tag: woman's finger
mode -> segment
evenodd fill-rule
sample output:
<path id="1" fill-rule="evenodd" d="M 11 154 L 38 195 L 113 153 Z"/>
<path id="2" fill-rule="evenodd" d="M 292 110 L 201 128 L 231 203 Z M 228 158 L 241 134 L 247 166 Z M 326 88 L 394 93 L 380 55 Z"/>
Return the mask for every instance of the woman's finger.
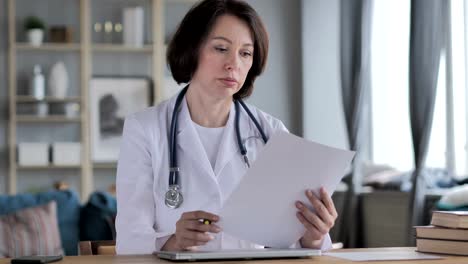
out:
<path id="1" fill-rule="evenodd" d="M 217 222 L 219 220 L 219 216 L 218 216 L 214 214 L 199 210 L 200 211 L 196 211 L 186 212 L 182 214 L 181 219 L 188 220 L 194 220 L 205 219 L 209 220 L 213 222 Z"/>
<path id="2" fill-rule="evenodd" d="M 195 241 L 208 242 L 214 239 L 215 238 L 211 235 L 210 234 L 196 231 L 192 231 L 186 230 L 180 234 L 182 238 L 193 240 Z"/>
<path id="3" fill-rule="evenodd" d="M 179 242 L 180 247 L 186 250 L 190 250 L 191 247 L 194 247 L 204 245 L 206 244 L 206 242 L 193 240 L 191 239 L 185 238 L 181 238 Z"/>
<path id="4" fill-rule="evenodd" d="M 329 226 L 333 226 L 334 222 L 334 221 L 328 210 L 321 200 L 320 200 L 313 194 L 311 190 L 306 190 L 306 195 L 314 208 L 318 216 Z"/>
<path id="5" fill-rule="evenodd" d="M 307 231 L 311 236 L 312 238 L 317 240 L 321 238 L 322 236 L 322 235 L 316 227 L 305 218 L 301 212 L 297 212 L 297 217 L 302 224 L 303 224 Z"/>
<path id="6" fill-rule="evenodd" d="M 328 210 L 331 215 L 335 218 L 338 216 L 335 206 L 331 197 L 326 191 L 323 187 L 320 189 L 321 199 L 322 201 Z"/>
<path id="7" fill-rule="evenodd" d="M 321 234 L 325 234 L 328 233 L 329 229 L 327 225 L 323 222 L 321 218 L 311 211 L 303 204 L 301 202 L 297 202 L 297 206 L 300 211 L 300 212 L 305 219 L 307 221 L 315 227 Z"/>
<path id="8" fill-rule="evenodd" d="M 203 223 L 198 220 L 183 220 L 185 229 L 191 230 L 194 231 L 205 232 L 218 233 L 222 230 L 218 226 L 214 224 L 210 224 L 208 225 Z"/>

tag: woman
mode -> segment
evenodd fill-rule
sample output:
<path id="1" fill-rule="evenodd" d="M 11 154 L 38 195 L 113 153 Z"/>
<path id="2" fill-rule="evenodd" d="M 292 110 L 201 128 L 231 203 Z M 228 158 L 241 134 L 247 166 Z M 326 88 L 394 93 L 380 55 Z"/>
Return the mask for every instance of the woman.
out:
<path id="1" fill-rule="evenodd" d="M 259 76 L 265 67 L 268 50 L 268 36 L 258 14 L 246 3 L 236 0 L 205 0 L 190 10 L 181 23 L 168 48 L 167 58 L 174 78 L 178 83 L 190 83 L 180 94 L 154 107 L 126 118 L 117 172 L 117 189 L 118 211 L 116 225 L 118 254 L 138 254 L 151 253 L 156 250 L 168 250 L 173 251 L 199 249 L 255 248 L 260 246 L 223 233 L 221 228 L 215 224 L 220 219 L 216 214 L 240 181 L 250 163 L 265 144 L 260 131 L 268 138 L 276 131 L 286 130 L 282 122 L 252 106 L 240 107 L 240 99 L 248 97 L 252 93 L 254 80 Z M 315 214 L 302 203 L 296 202 L 298 220 L 304 225 L 307 231 L 295 246 L 328 249 L 332 246 L 328 233 L 338 215 L 328 194 L 321 190 L 321 197 L 317 198 L 309 192 L 305 193 L 316 210 Z M 238 144 L 236 129 L 237 119 L 242 144 Z M 207 219 L 211 221 L 210 225 L 203 224 L 200 219 Z M 239 150 L 245 145 L 246 152 Z M 258 121 L 259 127 L 254 123 L 254 119 Z"/>

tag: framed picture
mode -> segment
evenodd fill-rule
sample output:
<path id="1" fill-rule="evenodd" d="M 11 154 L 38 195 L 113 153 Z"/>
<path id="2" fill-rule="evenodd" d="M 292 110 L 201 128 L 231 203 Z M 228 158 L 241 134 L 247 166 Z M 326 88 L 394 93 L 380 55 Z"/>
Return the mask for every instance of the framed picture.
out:
<path id="1" fill-rule="evenodd" d="M 144 77 L 95 76 L 90 81 L 89 101 L 90 105 L 90 121 L 92 161 L 95 163 L 103 163 L 116 162 L 118 159 L 120 144 L 123 128 L 124 121 L 127 116 L 148 107 L 152 104 L 152 82 L 150 78 Z"/>

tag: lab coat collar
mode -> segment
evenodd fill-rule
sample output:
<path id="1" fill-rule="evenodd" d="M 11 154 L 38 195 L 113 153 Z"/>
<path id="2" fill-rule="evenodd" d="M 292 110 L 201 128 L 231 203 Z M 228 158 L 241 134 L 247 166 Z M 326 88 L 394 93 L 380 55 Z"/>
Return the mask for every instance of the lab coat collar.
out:
<path id="1" fill-rule="evenodd" d="M 238 145 L 235 130 L 235 106 L 232 102 L 228 120 L 224 130 L 223 137 L 218 152 L 214 169 L 214 172 L 212 168 L 203 146 L 200 140 L 197 132 L 192 122 L 186 99 L 184 98 L 181 105 L 181 109 L 178 118 L 177 142 L 180 148 L 190 156 L 210 175 L 216 180 L 222 170 L 231 159 L 235 158 L 234 153 L 240 155 L 240 151 Z M 240 106 L 240 130 L 241 138 L 244 139 L 254 134 L 247 115 Z"/>

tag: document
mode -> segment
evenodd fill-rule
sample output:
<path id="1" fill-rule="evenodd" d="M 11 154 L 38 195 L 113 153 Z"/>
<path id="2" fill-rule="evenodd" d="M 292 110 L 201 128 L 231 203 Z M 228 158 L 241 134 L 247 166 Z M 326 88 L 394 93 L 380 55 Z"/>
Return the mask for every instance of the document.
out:
<path id="1" fill-rule="evenodd" d="M 412 252 L 404 251 L 363 251 L 359 252 L 327 252 L 323 254 L 325 255 L 335 257 L 348 260 L 355 261 L 371 261 L 392 260 L 406 260 L 429 259 L 442 259 L 442 257 L 413 251 Z"/>
<path id="2" fill-rule="evenodd" d="M 279 132 L 271 137 L 253 164 L 247 171 L 238 187 L 231 195 L 225 203 L 220 213 L 220 225 L 224 232 L 235 237 L 262 245 L 277 248 L 285 248 L 289 247 L 299 240 L 305 232 L 305 229 L 295 215 L 298 210 L 295 206 L 296 200 L 312 207 L 305 194 L 305 190 L 311 189 L 318 196 L 320 187 L 324 187 L 331 196 L 344 175 L 354 156 L 354 152 L 330 147 L 309 141 L 285 132 Z"/>

